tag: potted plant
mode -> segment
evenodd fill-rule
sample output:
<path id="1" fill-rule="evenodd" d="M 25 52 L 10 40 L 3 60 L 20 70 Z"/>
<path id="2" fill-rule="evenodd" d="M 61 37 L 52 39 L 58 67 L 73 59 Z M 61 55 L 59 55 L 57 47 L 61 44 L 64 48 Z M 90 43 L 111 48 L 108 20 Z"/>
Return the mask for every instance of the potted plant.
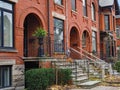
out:
<path id="1" fill-rule="evenodd" d="M 47 34 L 46 30 L 42 29 L 44 28 L 38 27 L 32 35 L 36 37 L 37 37 L 39 45 L 40 45 L 38 51 L 38 56 L 41 56 L 39 57 L 44 56 L 44 50 L 43 43 L 43 39 Z"/>
<path id="2" fill-rule="evenodd" d="M 45 37 L 47 33 L 46 30 L 42 29 L 44 28 L 38 27 L 33 34 L 33 36 L 38 37 L 36 38 Z"/>

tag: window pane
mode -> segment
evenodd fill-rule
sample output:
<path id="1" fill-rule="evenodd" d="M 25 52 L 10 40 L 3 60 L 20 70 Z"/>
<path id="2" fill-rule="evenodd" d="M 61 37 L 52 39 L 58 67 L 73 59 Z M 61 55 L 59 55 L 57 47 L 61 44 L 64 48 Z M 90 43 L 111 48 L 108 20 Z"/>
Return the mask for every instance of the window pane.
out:
<path id="1" fill-rule="evenodd" d="M 13 26 L 12 18 L 12 14 L 10 13 L 4 12 L 3 16 L 4 18 L 4 47 L 12 47 L 13 45 L 13 36 L 12 38 L 13 34 L 13 29 L 12 24 Z"/>
<path id="2" fill-rule="evenodd" d="M 92 20 L 95 20 L 95 8 L 93 3 L 91 7 L 91 8 Z"/>
<path id="3" fill-rule="evenodd" d="M 55 52 L 63 52 L 64 50 L 64 46 L 63 43 L 64 45 L 63 40 L 63 21 L 58 19 L 54 19 L 54 48 Z"/>
<path id="4" fill-rule="evenodd" d="M 87 16 L 87 11 L 86 0 L 83 0 L 83 15 L 86 16 Z"/>
<path id="5" fill-rule="evenodd" d="M 96 52 L 97 51 L 96 40 L 96 32 L 92 32 L 92 51 Z"/>
<path id="6" fill-rule="evenodd" d="M 12 4 L 6 3 L 7 2 L 0 1 L 0 7 L 3 8 L 10 10 L 12 10 Z"/>
<path id="7" fill-rule="evenodd" d="M 76 0 L 71 0 L 72 8 L 72 10 L 76 11 Z"/>
<path id="8" fill-rule="evenodd" d="M 104 20 L 105 24 L 105 30 L 109 30 L 109 15 L 105 15 L 104 18 L 105 22 Z"/>
<path id="9" fill-rule="evenodd" d="M 62 0 L 54 0 L 55 3 L 61 5 L 62 5 Z"/>
<path id="10" fill-rule="evenodd" d="M 82 46 L 85 47 L 86 45 L 86 40 L 87 36 L 85 31 L 82 36 Z"/>
<path id="11" fill-rule="evenodd" d="M 1 16 L 1 10 L 0 13 L 0 45 L 1 47 L 2 35 L 2 30 L 1 19 L 2 19 Z"/>
<path id="12" fill-rule="evenodd" d="M 10 86 L 10 68 L 8 67 L 4 67 L 4 74 L 3 72 L 4 76 L 4 80 L 3 78 L 4 82 L 4 87 Z"/>
<path id="13" fill-rule="evenodd" d="M 86 6 L 86 0 L 83 0 L 83 6 Z"/>

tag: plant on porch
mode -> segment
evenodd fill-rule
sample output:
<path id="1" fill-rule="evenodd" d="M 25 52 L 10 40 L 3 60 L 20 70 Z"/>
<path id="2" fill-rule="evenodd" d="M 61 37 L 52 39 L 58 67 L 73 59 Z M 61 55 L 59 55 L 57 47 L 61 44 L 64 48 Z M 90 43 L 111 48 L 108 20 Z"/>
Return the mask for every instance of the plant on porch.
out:
<path id="1" fill-rule="evenodd" d="M 38 54 L 39 57 L 44 56 L 44 52 L 43 41 L 44 38 L 47 34 L 46 30 L 40 27 L 37 27 L 37 28 L 33 34 L 32 35 L 36 37 L 37 37 L 39 45 Z"/>

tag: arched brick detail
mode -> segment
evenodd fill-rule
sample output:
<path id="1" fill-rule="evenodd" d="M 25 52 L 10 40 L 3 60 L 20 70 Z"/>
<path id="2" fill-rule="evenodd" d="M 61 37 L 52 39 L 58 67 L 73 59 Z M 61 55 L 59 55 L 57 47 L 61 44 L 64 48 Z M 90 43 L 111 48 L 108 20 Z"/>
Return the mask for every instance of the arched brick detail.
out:
<path id="1" fill-rule="evenodd" d="M 85 30 L 87 32 L 89 40 L 89 43 L 87 44 L 90 44 L 86 46 L 89 48 L 85 49 L 89 52 L 91 51 L 92 47 L 92 31 L 90 31 L 90 30 L 86 25 L 85 29 L 84 27 L 81 33 L 81 42 L 82 40 L 82 36 Z"/>
<path id="2" fill-rule="evenodd" d="M 76 22 L 72 22 L 69 26 L 68 30 L 69 28 L 69 34 L 70 36 L 70 32 L 72 28 L 73 27 L 75 27 L 78 31 L 80 36 L 81 34 L 80 30 L 81 32 L 80 24 L 79 26 Z M 69 36 L 69 38 L 70 38 L 70 37 Z"/>
<path id="3" fill-rule="evenodd" d="M 81 32 L 80 25 L 79 25 L 75 22 L 71 22 L 73 23 L 69 24 L 69 29 L 68 27 L 69 31 L 68 29 L 69 33 L 68 34 L 68 39 L 69 45 L 70 47 L 70 33 L 73 27 L 76 28 L 77 32 L 78 32 L 79 40 L 80 42 L 81 38 L 80 39 Z M 80 43 L 79 41 L 79 44 L 81 47 Z"/>
<path id="4" fill-rule="evenodd" d="M 81 32 L 81 37 L 79 38 L 82 38 L 82 35 L 84 31 L 87 31 L 89 35 L 90 41 L 91 43 L 92 36 L 91 38 L 92 34 L 92 30 L 91 32 L 90 30 L 86 25 L 86 28 L 85 26 Z"/>
<path id="5" fill-rule="evenodd" d="M 98 12 L 98 1 L 96 0 L 91 0 L 91 4 L 90 5 L 93 3 L 95 7 L 95 11 Z"/>
<path id="6" fill-rule="evenodd" d="M 42 26 L 46 29 L 48 29 L 46 27 L 47 23 L 46 25 L 47 21 L 46 23 L 45 18 L 44 16 L 39 9 L 38 9 L 34 7 L 30 7 L 25 10 L 23 10 L 23 11 L 18 18 L 19 18 L 17 25 L 19 27 L 23 27 L 24 21 L 27 15 L 31 14 L 32 13 L 38 16 L 38 17 L 41 22 Z"/>

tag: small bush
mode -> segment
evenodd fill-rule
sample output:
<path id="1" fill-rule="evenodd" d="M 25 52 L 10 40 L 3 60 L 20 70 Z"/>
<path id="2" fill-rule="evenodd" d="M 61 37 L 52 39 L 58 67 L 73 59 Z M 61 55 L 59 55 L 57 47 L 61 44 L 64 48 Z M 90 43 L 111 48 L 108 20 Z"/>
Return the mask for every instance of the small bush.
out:
<path id="1" fill-rule="evenodd" d="M 120 61 L 117 61 L 114 66 L 114 70 L 115 68 L 119 73 L 120 71 Z"/>
<path id="2" fill-rule="evenodd" d="M 71 84 L 69 82 L 71 81 L 71 77 L 72 71 L 69 69 L 59 69 L 58 74 L 58 84 L 60 85 Z"/>
<path id="3" fill-rule="evenodd" d="M 55 84 L 55 80 L 56 76 L 55 77 L 56 72 L 55 74 L 55 69 L 46 68 L 42 68 L 40 69 L 33 69 L 26 71 L 25 76 L 26 86 L 27 90 L 46 90 L 47 87 L 52 85 Z M 72 71 L 69 69 L 58 69 L 58 77 L 57 81 L 58 79 L 58 84 L 61 85 L 69 84 L 69 81 L 71 81 L 71 75 Z"/>
<path id="4" fill-rule="evenodd" d="M 26 71 L 25 78 L 27 90 L 46 90 L 47 87 L 53 84 L 54 84 L 55 80 L 55 76 L 54 71 L 53 69 L 47 69 L 44 68 L 40 69 L 34 69 Z"/>

